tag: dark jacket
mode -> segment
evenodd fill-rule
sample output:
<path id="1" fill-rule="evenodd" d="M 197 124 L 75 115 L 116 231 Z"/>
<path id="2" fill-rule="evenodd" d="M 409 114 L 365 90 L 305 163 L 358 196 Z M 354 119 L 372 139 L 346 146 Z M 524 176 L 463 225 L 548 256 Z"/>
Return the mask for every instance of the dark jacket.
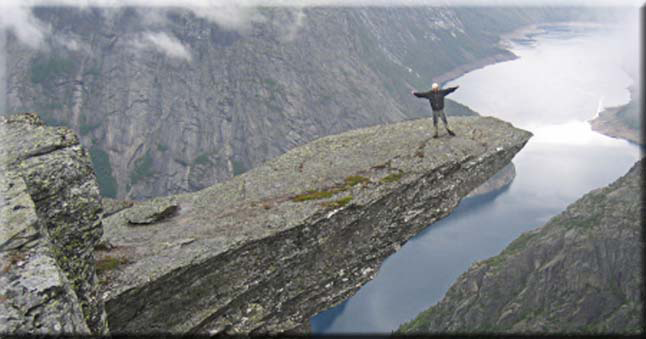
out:
<path id="1" fill-rule="evenodd" d="M 444 97 L 449 94 L 456 90 L 459 86 L 454 86 L 456 87 L 452 87 L 435 91 L 431 90 L 426 92 L 412 92 L 417 97 L 429 99 L 431 106 L 434 111 L 442 110 L 444 107 Z"/>

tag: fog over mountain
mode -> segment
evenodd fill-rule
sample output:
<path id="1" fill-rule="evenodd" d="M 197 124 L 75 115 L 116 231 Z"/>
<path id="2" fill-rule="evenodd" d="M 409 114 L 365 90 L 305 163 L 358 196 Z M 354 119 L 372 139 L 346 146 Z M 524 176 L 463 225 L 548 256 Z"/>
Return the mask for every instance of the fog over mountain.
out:
<path id="1" fill-rule="evenodd" d="M 576 18 L 593 18 L 593 11 L 551 6 L 524 8 L 510 6 L 513 2 L 501 0 L 499 8 L 480 6 L 448 7 L 437 1 L 383 1 L 379 2 L 351 1 L 212 1 L 192 2 L 171 0 L 154 2 L 152 7 L 143 7 L 144 1 L 35 1 L 3 3 L 1 27 L 6 33 L 3 55 L 1 103 L 4 112 L 37 111 L 48 124 L 69 126 L 81 135 L 81 142 L 90 149 L 103 195 L 136 199 L 198 190 L 243 172 L 298 145 L 319 137 L 356 128 L 428 115 L 427 103 L 411 99 L 410 90 L 427 88 L 432 81 L 443 82 L 471 68 L 514 57 L 498 44 L 499 34 L 533 23 Z M 468 114 L 464 108 L 452 110 L 457 114 Z M 484 3 L 466 1 L 462 4 L 479 5 Z"/>

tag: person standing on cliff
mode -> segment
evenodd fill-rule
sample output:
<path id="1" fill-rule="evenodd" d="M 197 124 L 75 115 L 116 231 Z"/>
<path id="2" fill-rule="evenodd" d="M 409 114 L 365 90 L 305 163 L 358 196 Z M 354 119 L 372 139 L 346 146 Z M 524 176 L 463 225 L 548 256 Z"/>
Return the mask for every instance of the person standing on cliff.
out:
<path id="1" fill-rule="evenodd" d="M 437 117 L 439 114 L 449 135 L 455 136 L 455 133 L 449 129 L 447 120 L 444 111 L 444 97 L 449 94 L 456 90 L 459 86 L 452 87 L 444 89 L 440 89 L 440 87 L 437 83 L 433 83 L 430 91 L 424 92 L 418 92 L 412 91 L 413 95 L 420 98 L 424 98 L 429 100 L 432 109 L 433 115 L 433 121 L 435 129 L 435 133 L 432 138 L 438 138 Z"/>

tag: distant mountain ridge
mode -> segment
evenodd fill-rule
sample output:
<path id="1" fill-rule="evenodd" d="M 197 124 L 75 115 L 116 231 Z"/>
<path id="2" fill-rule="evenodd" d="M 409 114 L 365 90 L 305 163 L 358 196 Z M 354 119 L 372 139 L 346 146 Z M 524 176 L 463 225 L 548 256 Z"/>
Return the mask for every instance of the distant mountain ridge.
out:
<path id="1" fill-rule="evenodd" d="M 395 8 L 261 8 L 265 22 L 254 22 L 246 32 L 228 30 L 183 9 L 102 8 L 36 7 L 33 13 L 52 30 L 46 50 L 33 50 L 21 44 L 10 34 L 7 40 L 7 103 L 9 112 L 37 111 L 48 124 L 68 126 L 80 135 L 82 144 L 90 150 L 103 196 L 138 199 L 197 190 L 244 172 L 296 146 L 319 137 L 352 129 L 429 115 L 427 104 L 410 96 L 410 89 L 427 89 L 433 79 L 447 79 L 484 62 L 514 57 L 496 43 L 500 34 L 530 23 L 581 17 L 581 10 L 568 8 L 511 8 L 425 7 Z M 455 105 L 446 111 L 451 115 L 461 114 Z M 292 24 L 287 32 L 284 23 Z"/>

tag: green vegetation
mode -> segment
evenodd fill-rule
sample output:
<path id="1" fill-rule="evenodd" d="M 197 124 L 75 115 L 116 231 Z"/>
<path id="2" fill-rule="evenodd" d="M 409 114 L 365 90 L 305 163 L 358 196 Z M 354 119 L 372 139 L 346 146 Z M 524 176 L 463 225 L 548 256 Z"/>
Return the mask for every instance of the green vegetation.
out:
<path id="1" fill-rule="evenodd" d="M 397 172 L 399 173 L 393 173 L 388 175 L 380 180 L 383 183 L 390 183 L 398 181 L 402 178 L 403 174 L 402 172 Z"/>
<path id="2" fill-rule="evenodd" d="M 107 256 L 96 261 L 96 274 L 98 275 L 108 271 L 114 270 L 119 266 L 129 263 L 126 258 L 116 258 L 111 256 Z"/>
<path id="3" fill-rule="evenodd" d="M 292 198 L 292 201 L 297 202 L 312 200 L 326 199 L 331 197 L 336 193 L 333 189 L 332 191 L 312 191 L 298 195 Z"/>
<path id="4" fill-rule="evenodd" d="M 169 148 L 166 144 L 160 143 L 157 144 L 157 148 L 160 152 L 164 152 L 168 150 Z"/>
<path id="5" fill-rule="evenodd" d="M 329 202 L 324 203 L 323 206 L 331 208 L 339 208 L 347 205 L 353 198 L 352 196 L 347 196 L 345 197 L 344 197 L 335 201 Z"/>
<path id="6" fill-rule="evenodd" d="M 207 153 L 203 153 L 194 159 L 193 164 L 196 165 L 206 165 L 204 166 L 212 165 L 212 161 L 209 158 L 209 154 Z"/>
<path id="7" fill-rule="evenodd" d="M 352 187 L 358 184 L 365 184 L 370 182 L 370 179 L 364 176 L 354 175 L 353 176 L 349 176 L 345 178 L 345 185 L 349 187 Z"/>
<path id="8" fill-rule="evenodd" d="M 101 74 L 101 70 L 99 66 L 97 65 L 95 65 L 85 71 L 84 74 L 86 76 L 90 76 L 99 77 Z"/>
<path id="9" fill-rule="evenodd" d="M 484 261 L 483 264 L 495 269 L 499 268 L 499 265 L 503 263 L 505 260 L 507 256 L 505 255 L 500 254 L 496 256 L 494 256 Z"/>
<path id="10" fill-rule="evenodd" d="M 428 320 L 435 311 L 435 307 L 431 307 L 426 310 L 422 312 L 414 319 L 401 325 L 397 330 L 396 333 L 406 334 L 421 333 L 428 333 L 430 325 L 428 322 Z"/>
<path id="11" fill-rule="evenodd" d="M 89 133 L 93 130 L 99 127 L 101 124 L 100 122 L 93 124 L 88 123 L 88 118 L 84 115 L 82 115 L 80 119 L 79 133 L 83 136 L 88 134 Z"/>
<path id="12" fill-rule="evenodd" d="M 502 253 L 513 253 L 525 248 L 530 239 L 534 238 L 539 234 L 534 232 L 529 231 L 522 234 L 517 238 L 510 243 L 503 251 Z"/>
<path id="13" fill-rule="evenodd" d="M 100 122 L 96 124 L 89 125 L 85 124 L 81 124 L 79 128 L 79 132 L 81 136 L 85 136 L 86 135 L 92 131 L 100 126 Z"/>
<path id="14" fill-rule="evenodd" d="M 97 146 L 92 146 L 89 151 L 92 163 L 96 175 L 97 181 L 101 195 L 105 197 L 116 198 L 118 190 L 117 182 L 113 175 L 110 160 L 108 154 L 102 149 Z"/>
<path id="15" fill-rule="evenodd" d="M 153 163 L 153 159 L 151 154 L 148 150 L 144 155 L 135 161 L 135 167 L 133 171 L 130 176 L 130 180 L 133 185 L 140 181 L 140 180 L 153 174 L 153 169 L 152 171 Z"/>
<path id="16" fill-rule="evenodd" d="M 242 174 L 247 171 L 247 169 L 243 162 L 234 159 L 232 160 L 233 172 L 233 176 L 236 176 Z"/>
<path id="17" fill-rule="evenodd" d="M 39 84 L 59 76 L 67 75 L 73 72 L 76 66 L 73 60 L 59 56 L 51 56 L 47 57 L 43 56 L 36 57 L 31 66 L 31 81 L 35 84 Z"/>

